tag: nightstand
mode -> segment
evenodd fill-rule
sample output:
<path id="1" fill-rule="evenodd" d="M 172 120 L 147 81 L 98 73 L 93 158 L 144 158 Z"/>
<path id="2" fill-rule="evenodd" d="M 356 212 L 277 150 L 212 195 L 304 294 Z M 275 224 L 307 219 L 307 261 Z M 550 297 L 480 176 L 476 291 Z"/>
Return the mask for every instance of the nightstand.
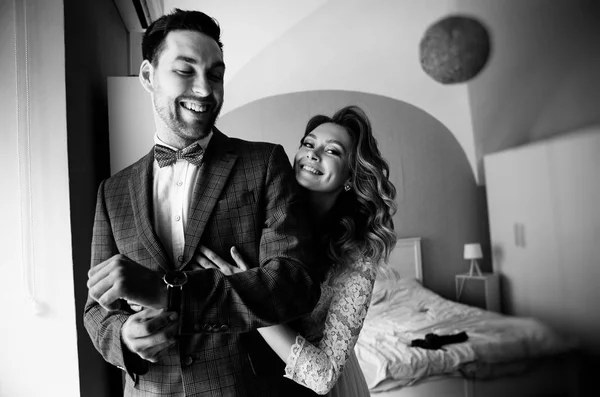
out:
<path id="1" fill-rule="evenodd" d="M 461 303 L 500 313 L 500 291 L 499 278 L 498 274 L 488 273 L 482 273 L 481 276 L 477 275 L 461 274 L 455 276 L 456 292 L 456 300 Z"/>

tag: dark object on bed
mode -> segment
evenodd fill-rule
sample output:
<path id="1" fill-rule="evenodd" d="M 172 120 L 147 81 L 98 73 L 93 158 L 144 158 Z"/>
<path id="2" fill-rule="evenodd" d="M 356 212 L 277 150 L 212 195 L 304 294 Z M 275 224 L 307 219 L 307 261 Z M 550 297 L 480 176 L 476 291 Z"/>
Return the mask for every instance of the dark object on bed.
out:
<path id="1" fill-rule="evenodd" d="M 424 339 L 416 339 L 411 341 L 411 347 L 418 347 L 426 349 L 434 350 L 441 349 L 444 345 L 463 342 L 469 339 L 466 332 L 461 332 L 457 334 L 443 335 L 439 335 L 432 333 L 426 334 Z"/>

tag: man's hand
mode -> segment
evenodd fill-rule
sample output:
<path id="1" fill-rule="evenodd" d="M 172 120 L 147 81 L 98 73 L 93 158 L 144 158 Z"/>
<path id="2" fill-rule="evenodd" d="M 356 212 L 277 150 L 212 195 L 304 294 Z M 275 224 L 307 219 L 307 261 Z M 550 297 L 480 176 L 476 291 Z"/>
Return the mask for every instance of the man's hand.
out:
<path id="1" fill-rule="evenodd" d="M 161 309 L 167 306 L 167 295 L 166 286 L 157 272 L 152 271 L 122 255 L 118 254 L 95 266 L 89 270 L 87 286 L 91 297 L 107 310 L 117 310 L 120 306 L 119 299 L 124 299 L 130 303 L 139 305 L 148 308 Z"/>
<path id="2" fill-rule="evenodd" d="M 168 351 L 169 347 L 176 343 L 179 326 L 178 315 L 174 312 L 165 312 L 162 310 L 147 308 L 130 316 L 123 325 L 121 333 L 122 340 L 126 347 L 133 353 L 138 355 L 143 359 L 155 363 L 159 361 Z"/>

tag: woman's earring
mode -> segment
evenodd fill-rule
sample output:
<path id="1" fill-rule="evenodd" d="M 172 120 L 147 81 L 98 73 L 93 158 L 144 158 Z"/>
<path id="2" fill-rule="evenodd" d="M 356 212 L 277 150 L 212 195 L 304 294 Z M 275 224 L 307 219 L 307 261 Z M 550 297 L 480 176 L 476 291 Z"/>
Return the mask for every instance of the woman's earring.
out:
<path id="1" fill-rule="evenodd" d="M 344 186 L 344 190 L 347 192 L 350 191 L 351 187 L 349 184 L 347 184 Z"/>

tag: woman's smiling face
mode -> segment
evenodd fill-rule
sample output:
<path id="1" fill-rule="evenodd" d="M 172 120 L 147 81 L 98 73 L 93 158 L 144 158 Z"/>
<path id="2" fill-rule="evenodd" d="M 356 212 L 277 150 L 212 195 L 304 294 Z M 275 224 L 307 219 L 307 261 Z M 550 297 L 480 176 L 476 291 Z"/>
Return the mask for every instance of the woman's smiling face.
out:
<path id="1" fill-rule="evenodd" d="M 301 145 L 295 156 L 294 163 L 295 174 L 298 183 L 309 191 L 324 193 L 330 193 L 337 196 L 341 191 L 350 178 L 349 157 L 352 146 L 351 137 L 345 128 L 333 123 L 324 123 L 317 127 L 303 138 Z"/>

